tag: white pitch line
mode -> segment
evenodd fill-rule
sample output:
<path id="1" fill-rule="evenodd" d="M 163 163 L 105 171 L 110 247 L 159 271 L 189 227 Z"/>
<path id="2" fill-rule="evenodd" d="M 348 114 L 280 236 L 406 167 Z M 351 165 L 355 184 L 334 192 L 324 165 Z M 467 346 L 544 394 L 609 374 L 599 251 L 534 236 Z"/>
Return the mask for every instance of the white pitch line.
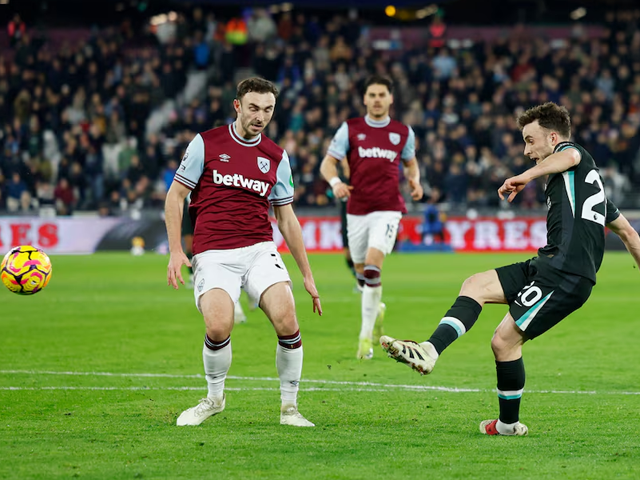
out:
<path id="1" fill-rule="evenodd" d="M 361 391 L 384 392 L 394 388 L 408 391 L 438 391 L 454 393 L 469 393 L 494 392 L 494 389 L 464 388 L 423 385 L 412 385 L 365 382 L 339 381 L 316 379 L 302 379 L 301 384 L 312 383 L 326 385 L 337 385 L 359 387 L 335 389 L 310 387 L 301 389 L 307 391 Z M 54 371 L 14 370 L 0 370 L 0 374 L 48 375 L 95 376 L 154 378 L 191 378 L 202 379 L 205 375 L 197 374 L 186 375 L 182 374 L 138 373 L 88 372 Z M 164 390 L 203 390 L 199 387 L 23 387 L 0 387 L 0 390 L 31 389 L 71 389 L 119 390 L 134 389 L 147 390 L 151 389 Z M 545 390 L 524 390 L 529 394 L 558 394 L 581 395 L 640 395 L 640 392 L 626 391 L 579 391 L 575 390 L 569 391 Z M 256 377 L 228 376 L 227 379 L 241 381 L 280 381 L 275 377 Z M 277 388 L 253 388 L 253 390 L 277 390 Z M 228 388 L 228 390 L 251 390 L 251 388 Z"/>
<path id="2" fill-rule="evenodd" d="M 144 373 L 123 373 L 101 372 L 83 372 L 61 371 L 44 371 L 22 370 L 0 370 L 0 374 L 15 374 L 38 375 L 62 375 L 85 376 L 103 376 L 126 377 L 175 378 L 204 378 L 204 375 L 198 374 L 187 375 L 181 374 Z"/>
<path id="3" fill-rule="evenodd" d="M 10 391 L 67 390 L 115 391 L 206 391 L 206 386 L 198 387 L 94 387 L 72 386 L 54 386 L 32 387 L 16 387 L 11 386 L 7 387 L 0 387 L 0 391 Z M 299 391 L 308 392 L 318 391 L 329 392 L 388 392 L 388 389 L 377 388 L 323 388 L 311 387 L 307 388 L 301 387 Z M 225 391 L 280 391 L 280 388 L 268 387 L 225 387 Z"/>
<path id="4" fill-rule="evenodd" d="M 204 375 L 197 374 L 193 375 L 164 374 L 144 373 L 123 373 L 101 372 L 76 372 L 16 370 L 0 370 L 0 374 L 50 375 L 91 376 L 132 377 L 149 378 L 204 378 Z M 311 383 L 331 385 L 359 386 L 366 387 L 380 387 L 385 389 L 396 388 L 410 390 L 429 390 L 453 392 L 480 392 L 480 389 L 457 388 L 434 386 L 406 385 L 376 383 L 370 382 L 361 382 L 339 381 L 307 379 L 303 379 L 301 383 Z M 228 380 L 249 381 L 275 381 L 279 382 L 279 378 L 273 377 L 255 377 L 227 376 Z"/>

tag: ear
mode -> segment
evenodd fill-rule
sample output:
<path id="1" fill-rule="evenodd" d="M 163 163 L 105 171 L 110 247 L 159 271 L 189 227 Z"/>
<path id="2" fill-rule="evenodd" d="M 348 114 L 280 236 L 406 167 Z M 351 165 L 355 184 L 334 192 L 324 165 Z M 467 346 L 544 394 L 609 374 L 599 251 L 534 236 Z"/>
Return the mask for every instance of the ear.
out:
<path id="1" fill-rule="evenodd" d="M 240 101 L 238 99 L 234 99 L 233 101 L 233 105 L 236 112 L 239 113 L 240 113 L 241 107 Z"/>

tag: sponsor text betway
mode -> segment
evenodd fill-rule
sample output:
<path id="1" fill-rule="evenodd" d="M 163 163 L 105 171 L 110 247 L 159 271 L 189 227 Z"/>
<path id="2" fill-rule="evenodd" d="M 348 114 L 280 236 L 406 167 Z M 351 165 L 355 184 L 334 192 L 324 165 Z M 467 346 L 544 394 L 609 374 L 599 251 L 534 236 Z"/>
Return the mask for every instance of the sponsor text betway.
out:
<path id="1" fill-rule="evenodd" d="M 241 174 L 223 175 L 214 170 L 213 173 L 213 182 L 218 185 L 232 186 L 245 188 L 249 190 L 252 190 L 258 193 L 263 197 L 265 196 L 269 186 L 267 182 L 246 178 Z"/>
<path id="2" fill-rule="evenodd" d="M 397 152 L 391 150 L 378 148 L 379 147 L 369 148 L 358 147 L 358 153 L 361 158 L 385 158 L 393 162 L 397 156 Z"/>

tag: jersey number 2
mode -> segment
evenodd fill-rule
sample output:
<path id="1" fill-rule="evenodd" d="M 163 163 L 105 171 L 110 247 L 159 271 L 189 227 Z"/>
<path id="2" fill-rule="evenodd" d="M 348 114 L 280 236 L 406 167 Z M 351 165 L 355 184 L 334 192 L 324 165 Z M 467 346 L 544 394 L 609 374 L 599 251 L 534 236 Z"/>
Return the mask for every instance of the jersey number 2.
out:
<path id="1" fill-rule="evenodd" d="M 596 170 L 591 170 L 587 175 L 585 179 L 585 183 L 595 184 L 599 189 L 599 191 L 587 198 L 583 204 L 582 213 L 582 218 L 594 222 L 603 226 L 605 225 L 605 216 L 600 213 L 593 210 L 595 206 L 605 202 L 605 192 L 599 175 Z"/>

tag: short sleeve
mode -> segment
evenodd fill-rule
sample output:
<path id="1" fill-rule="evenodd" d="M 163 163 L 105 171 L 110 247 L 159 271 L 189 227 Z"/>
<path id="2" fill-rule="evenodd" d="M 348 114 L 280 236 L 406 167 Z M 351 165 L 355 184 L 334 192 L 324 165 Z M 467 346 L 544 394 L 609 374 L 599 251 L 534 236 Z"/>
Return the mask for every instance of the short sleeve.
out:
<path id="1" fill-rule="evenodd" d="M 204 168 L 205 146 L 201 135 L 199 133 L 190 143 L 187 148 L 177 171 L 173 179 L 191 190 L 195 188 L 203 172 Z"/>
<path id="2" fill-rule="evenodd" d="M 605 224 L 608 224 L 614 221 L 620 216 L 620 212 L 618 208 L 616 206 L 611 200 L 607 198 L 606 207 L 606 215 Z"/>
<path id="3" fill-rule="evenodd" d="M 276 175 L 276 183 L 272 189 L 269 198 L 269 200 L 273 206 L 281 206 L 289 204 L 293 202 L 294 187 L 289 159 L 286 151 L 283 151 L 283 155 L 278 167 Z"/>
<path id="4" fill-rule="evenodd" d="M 401 155 L 402 160 L 407 161 L 412 160 L 415 156 L 415 134 L 412 128 L 409 125 L 408 128 L 409 132 L 407 140 L 403 149 Z"/>
<path id="5" fill-rule="evenodd" d="M 346 156 L 349 149 L 349 130 L 347 122 L 343 122 L 333 138 L 328 149 L 327 154 L 330 155 L 338 160 L 342 160 Z"/>

